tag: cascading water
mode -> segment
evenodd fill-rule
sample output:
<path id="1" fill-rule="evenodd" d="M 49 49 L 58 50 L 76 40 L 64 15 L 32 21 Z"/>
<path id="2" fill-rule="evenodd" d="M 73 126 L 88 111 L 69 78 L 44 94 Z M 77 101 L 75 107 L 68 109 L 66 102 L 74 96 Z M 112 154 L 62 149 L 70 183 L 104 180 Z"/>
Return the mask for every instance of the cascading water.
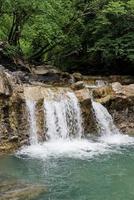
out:
<path id="1" fill-rule="evenodd" d="M 54 140 L 55 139 L 62 138 L 64 139 L 68 137 L 67 124 L 66 119 L 65 106 L 63 101 L 59 102 L 53 101 L 44 101 L 44 106 L 46 119 L 46 124 L 47 132 L 46 134 L 48 139 Z"/>
<path id="2" fill-rule="evenodd" d="M 81 112 L 79 104 L 77 98 L 73 92 L 63 90 L 58 92 L 50 89 L 46 89 L 44 94 L 44 128 L 46 136 L 47 141 L 40 143 L 38 141 L 36 121 L 35 111 L 36 103 L 35 101 L 27 100 L 26 102 L 29 113 L 30 131 L 30 141 L 31 145 L 22 149 L 18 154 L 28 155 L 32 157 L 40 158 L 45 159 L 52 156 L 62 156 L 82 158 L 92 157 L 99 154 L 102 154 L 117 150 L 120 145 L 129 145 L 134 144 L 134 139 L 126 135 L 121 134 L 114 124 L 112 117 L 104 106 L 92 100 L 92 104 L 96 118 L 99 128 L 99 136 L 94 140 L 90 139 L 82 138 L 83 133 Z"/>
<path id="3" fill-rule="evenodd" d="M 118 129 L 115 125 L 113 121 L 112 117 L 106 108 L 101 104 L 92 100 L 92 104 L 96 118 L 99 128 L 99 136 L 100 134 L 99 140 L 108 144 L 112 144 L 116 145 L 125 144 L 133 143 L 133 138 L 132 138 L 127 135 L 123 135 Z"/>
<path id="4" fill-rule="evenodd" d="M 67 93 L 67 94 L 69 98 L 69 102 L 71 103 L 67 104 L 68 106 L 68 110 L 70 110 L 71 116 L 68 118 L 71 119 L 71 118 L 74 119 L 69 121 L 71 121 L 71 125 L 68 127 L 71 127 L 72 126 L 74 130 L 74 134 L 77 135 L 77 138 L 81 138 L 83 134 L 82 119 L 80 106 L 78 102 L 78 100 L 75 95 L 74 93 L 70 92 Z"/>
<path id="5" fill-rule="evenodd" d="M 114 124 L 112 117 L 106 108 L 101 104 L 97 102 L 93 101 L 92 100 L 92 104 L 96 118 L 99 128 L 99 134 L 102 135 L 109 135 L 118 134 L 120 133 L 116 126 Z"/>
<path id="6" fill-rule="evenodd" d="M 80 109 L 78 101 L 75 95 L 71 92 L 67 92 L 65 96 L 65 94 L 60 96 L 60 100 L 59 98 L 58 101 L 52 98 L 52 92 L 50 95 L 52 99 L 50 100 L 44 100 L 44 109 L 46 124 L 47 131 L 46 136 L 47 134 L 48 139 L 52 140 L 59 139 L 68 139 L 72 137 L 70 136 L 74 136 L 78 138 L 81 138 L 82 134 L 82 122 Z"/>
<path id="7" fill-rule="evenodd" d="M 32 100 L 26 100 L 26 104 L 28 111 L 29 118 L 30 130 L 30 144 L 33 145 L 37 144 L 38 142 L 37 130 L 36 121 L 36 117 L 35 110 L 36 102 Z"/>
<path id="8" fill-rule="evenodd" d="M 74 93 L 72 92 L 63 92 L 57 93 L 49 89 L 46 89 L 46 91 L 47 97 L 44 97 L 44 126 L 47 141 L 48 140 L 66 139 L 77 138 L 81 138 L 83 132 L 82 125 L 82 121 L 80 107 L 77 99 Z M 26 104 L 28 111 L 29 115 L 30 133 L 30 143 L 31 145 L 38 144 L 37 127 L 36 121 L 37 121 L 35 112 L 36 102 L 37 101 L 30 100 L 26 100 Z"/>

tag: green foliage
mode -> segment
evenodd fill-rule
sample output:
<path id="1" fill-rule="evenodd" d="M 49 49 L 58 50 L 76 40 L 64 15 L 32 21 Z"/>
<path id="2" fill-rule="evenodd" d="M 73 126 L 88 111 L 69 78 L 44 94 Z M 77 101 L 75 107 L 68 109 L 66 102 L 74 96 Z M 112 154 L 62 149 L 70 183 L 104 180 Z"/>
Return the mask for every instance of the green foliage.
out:
<path id="1" fill-rule="evenodd" d="M 126 61 L 129 63 L 134 63 L 134 50 L 133 52 L 134 46 L 134 9 L 133 4 L 134 6 L 134 1 L 130 0 L 132 1 L 110 1 L 102 10 L 98 15 L 94 23 L 94 39 L 96 39 L 96 41 L 94 41 L 94 46 L 88 50 L 90 51 L 88 52 L 95 54 L 101 54 L 101 58 L 106 65 L 109 61 L 109 63 L 113 63 L 111 62 L 120 59 Z"/>
<path id="2" fill-rule="evenodd" d="M 5 55 L 10 56 L 18 56 L 19 50 L 17 46 L 6 45 L 6 48 L 4 50 Z"/>
<path id="3" fill-rule="evenodd" d="M 78 63 L 85 63 L 88 65 L 93 65 L 97 59 L 97 63 L 106 66 L 118 63 L 118 60 L 126 62 L 130 65 L 134 65 L 134 0 L 65 0 L 29 0 L 31 1 L 23 0 L 0 0 L 0 40 L 8 42 L 7 49 L 7 53 L 12 55 L 23 54 L 23 56 L 33 62 L 44 62 L 63 67 L 70 64 L 69 60 L 73 60 L 73 64 L 78 65 Z"/>

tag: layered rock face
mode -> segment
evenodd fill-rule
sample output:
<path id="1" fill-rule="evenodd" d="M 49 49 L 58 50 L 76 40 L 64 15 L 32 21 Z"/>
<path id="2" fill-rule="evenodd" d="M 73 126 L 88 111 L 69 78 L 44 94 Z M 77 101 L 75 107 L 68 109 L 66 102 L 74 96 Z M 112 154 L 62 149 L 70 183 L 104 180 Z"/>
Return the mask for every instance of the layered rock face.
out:
<path id="1" fill-rule="evenodd" d="M 68 92 L 70 92 L 74 94 L 77 97 L 81 111 L 82 120 L 82 124 L 85 136 L 86 135 L 90 133 L 95 134 L 95 133 L 97 130 L 96 123 L 95 121 L 91 103 L 91 99 L 89 91 L 87 88 L 80 89 L 76 90 L 72 90 L 73 87 L 60 87 L 40 86 L 30 86 L 26 85 L 25 87 L 24 85 L 24 93 L 25 99 L 29 100 L 36 101 L 36 108 L 35 108 L 37 123 L 37 131 L 39 138 L 40 141 L 45 140 L 46 136 L 45 138 L 46 131 L 44 130 L 45 126 L 45 120 L 46 122 L 45 116 L 46 118 L 44 111 L 44 104 L 43 106 L 44 101 L 50 101 L 50 102 L 54 100 L 55 101 L 60 102 L 61 100 L 66 101 L 68 97 Z M 61 112 L 60 109 L 59 112 Z"/>
<path id="2" fill-rule="evenodd" d="M 78 99 L 81 108 L 81 112 L 83 120 L 83 127 L 85 136 L 88 134 L 97 134 L 97 126 L 92 107 L 91 99 L 93 98 L 107 107 L 107 108 L 112 115 L 116 125 L 121 129 L 123 133 L 134 134 L 134 84 L 124 86 L 119 83 L 114 83 L 110 84 L 100 80 L 96 81 L 90 77 L 83 77 L 78 74 L 70 75 L 64 74 L 66 78 L 69 77 L 69 81 L 65 82 L 64 86 L 60 84 L 47 84 L 42 82 L 36 81 L 33 82 L 29 80 L 27 81 L 27 77 L 21 73 L 12 73 L 1 68 L 0 73 L 0 152 L 11 152 L 16 149 L 17 149 L 23 145 L 29 144 L 29 134 L 30 130 L 29 115 L 28 110 L 26 105 L 26 101 L 29 100 L 36 102 L 35 109 L 36 122 L 37 126 L 37 131 L 38 137 L 40 142 L 46 140 L 45 118 L 44 111 L 44 99 L 51 100 L 51 96 L 50 94 L 52 91 L 54 98 L 58 98 L 59 93 L 66 96 L 66 92 L 73 92 Z M 74 83 L 69 83 L 71 76 L 71 80 L 77 81 Z"/>
<path id="3" fill-rule="evenodd" d="M 75 93 L 77 97 L 79 100 L 80 105 L 82 114 L 83 122 L 84 132 L 85 136 L 89 134 L 96 134 L 97 132 L 97 128 L 96 121 L 94 115 L 94 111 L 93 113 L 91 98 L 89 89 L 85 88 L 87 89 L 83 88 L 85 89 L 76 90 Z"/>
<path id="4" fill-rule="evenodd" d="M 28 135 L 27 131 L 29 126 L 27 122 L 27 113 L 25 105 L 25 101 L 23 97 L 23 88 L 19 83 L 18 85 L 17 80 L 14 76 L 2 70 L 0 72 L 0 151 L 11 151 L 19 146 L 25 141 L 27 141 Z"/>
<path id="5" fill-rule="evenodd" d="M 18 75 L 14 75 L 13 73 L 7 72 L 5 70 L 1 70 L 0 74 L 1 78 L 0 89 L 0 152 L 11 152 L 16 149 L 24 145 L 29 144 L 30 127 L 29 116 L 29 112 L 27 106 L 27 101 L 35 102 L 35 113 L 37 133 L 39 141 L 42 142 L 47 139 L 46 138 L 45 118 L 44 111 L 44 100 L 52 100 L 51 95 L 57 102 L 61 95 L 61 97 L 66 99 L 67 93 L 70 92 L 74 93 L 78 99 L 81 109 L 83 121 L 83 128 L 85 133 L 87 134 L 90 132 L 95 133 L 95 125 L 92 115 L 91 101 L 88 89 L 84 88 L 80 90 L 81 87 L 78 86 L 78 88 L 72 89 L 73 87 L 66 85 L 66 83 L 64 87 L 59 86 L 47 85 L 39 82 L 35 82 L 31 84 L 27 83 L 23 83 Z"/>

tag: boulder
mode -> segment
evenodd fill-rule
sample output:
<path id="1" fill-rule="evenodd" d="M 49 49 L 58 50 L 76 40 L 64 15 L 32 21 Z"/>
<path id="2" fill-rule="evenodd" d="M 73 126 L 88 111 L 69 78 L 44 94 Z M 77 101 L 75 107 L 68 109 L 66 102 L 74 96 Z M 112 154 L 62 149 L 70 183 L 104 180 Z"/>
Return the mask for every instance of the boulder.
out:
<path id="1" fill-rule="evenodd" d="M 113 98 L 114 94 L 114 91 L 113 91 L 111 86 L 105 86 L 101 87 L 93 89 L 92 94 L 94 99 L 99 102 L 102 103 L 104 103 L 108 101 Z"/>
<path id="2" fill-rule="evenodd" d="M 93 97 L 98 101 L 102 103 L 105 103 L 111 99 L 118 98 L 116 97 L 125 98 L 133 97 L 134 95 L 134 84 L 126 85 L 122 85 L 118 82 L 115 82 L 111 84 L 112 85 L 96 88 L 93 90 Z"/>
<path id="3" fill-rule="evenodd" d="M 122 85 L 118 82 L 114 82 L 116 83 L 112 83 L 112 88 L 116 95 L 117 96 L 122 96 L 122 99 L 124 97 L 125 98 L 134 96 L 134 84 L 126 85 Z"/>
<path id="4" fill-rule="evenodd" d="M 80 90 L 84 88 L 85 86 L 84 82 L 83 81 L 79 81 L 71 85 L 71 88 L 74 90 Z"/>
<path id="5" fill-rule="evenodd" d="M 83 80 L 83 78 L 82 74 L 78 73 L 74 73 L 72 74 L 74 78 L 74 80 L 75 82 Z"/>
<path id="6" fill-rule="evenodd" d="M 91 102 L 90 94 L 89 96 L 89 90 L 87 89 L 82 89 L 80 90 L 75 91 L 75 95 L 76 95 L 80 103 L 81 102 L 82 102 L 88 99 L 89 101 L 89 98 Z"/>
<path id="7" fill-rule="evenodd" d="M 49 65 L 42 65 L 40 66 L 34 66 L 30 69 L 32 70 L 33 74 L 40 75 L 45 75 L 49 73 L 50 74 L 57 74 L 62 72 L 53 66 Z"/>

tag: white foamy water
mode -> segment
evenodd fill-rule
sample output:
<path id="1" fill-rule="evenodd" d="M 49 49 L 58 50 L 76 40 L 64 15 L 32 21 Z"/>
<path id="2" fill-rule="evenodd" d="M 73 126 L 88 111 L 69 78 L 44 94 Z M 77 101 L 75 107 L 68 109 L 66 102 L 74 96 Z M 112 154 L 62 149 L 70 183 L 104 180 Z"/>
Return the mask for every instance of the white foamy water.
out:
<path id="1" fill-rule="evenodd" d="M 92 101 L 92 104 L 96 118 L 99 128 L 99 134 L 103 136 L 105 135 L 108 136 L 115 134 L 120 134 L 119 130 L 117 128 L 114 124 L 112 117 L 109 113 L 107 109 L 101 104 L 97 102 Z"/>
<path id="2" fill-rule="evenodd" d="M 55 99 L 49 100 L 44 100 L 44 107 L 45 119 L 47 131 L 46 133 L 48 140 L 63 139 L 67 139 L 73 137 L 81 138 L 83 132 L 82 125 L 82 121 L 80 107 L 77 99 L 73 92 L 67 92 L 66 95 L 60 97 L 60 99 L 56 100 Z"/>
<path id="3" fill-rule="evenodd" d="M 30 144 L 33 145 L 37 144 L 38 142 L 37 130 L 36 121 L 36 117 L 35 110 L 36 102 L 32 100 L 26 100 L 26 104 L 28 111 L 29 118 L 30 130 Z"/>
<path id="4" fill-rule="evenodd" d="M 116 136 L 112 137 L 112 136 L 106 138 L 100 138 L 96 139 L 96 141 L 84 139 L 62 140 L 62 139 L 50 141 L 45 142 L 42 144 L 33 145 L 22 148 L 18 153 L 18 155 L 29 156 L 33 158 L 44 159 L 42 160 L 48 159 L 52 157 L 56 158 L 61 157 L 75 158 L 82 159 L 86 159 L 93 158 L 100 155 L 112 153 L 116 153 L 120 152 L 120 147 L 127 147 L 131 145 L 134 145 L 134 139 L 128 136 L 120 135 L 121 136 Z"/>
<path id="5" fill-rule="evenodd" d="M 34 158 L 47 159 L 51 157 L 61 157 L 77 158 L 84 159 L 88 157 L 90 157 L 90 158 L 96 155 L 105 153 L 108 149 L 107 150 L 107 145 L 99 142 L 94 142 L 82 139 L 81 140 L 77 139 L 72 139 L 74 140 L 60 140 L 50 141 L 46 142 L 41 145 L 41 144 L 36 145 L 32 145 L 28 147 L 23 148 L 19 153 L 19 155 L 27 155 Z"/>
<path id="6" fill-rule="evenodd" d="M 57 139 L 61 137 L 62 138 L 67 138 L 68 136 L 67 124 L 66 119 L 65 106 L 65 102 L 63 101 L 59 102 L 53 101 L 44 101 L 45 116 L 47 132 L 46 134 L 48 138 L 48 140 L 53 140 Z"/>
<path id="7" fill-rule="evenodd" d="M 32 158 L 47 159 L 51 157 L 58 157 L 62 156 L 65 157 L 74 158 L 85 159 L 104 154 L 119 152 L 122 146 L 127 147 L 134 144 L 134 138 L 127 135 L 122 135 L 114 124 L 112 117 L 104 106 L 99 103 L 93 101 L 92 103 L 98 125 L 99 125 L 99 136 L 95 140 L 89 139 L 82 139 L 81 137 L 83 133 L 82 125 L 82 121 L 80 107 L 78 101 L 76 97 L 73 93 L 67 92 L 63 99 L 61 97 L 57 100 L 53 99 L 53 95 L 51 93 L 51 99 L 47 100 L 44 100 L 44 111 L 46 120 L 45 122 L 47 130 L 47 134 L 48 140 L 40 145 L 35 139 L 37 139 L 36 121 L 35 114 L 35 102 L 26 102 L 29 109 L 30 116 L 30 121 L 32 129 L 31 130 L 31 145 L 22 148 L 17 154 L 20 155 L 24 155 L 32 157 Z M 71 136 L 72 131 L 75 136 L 75 138 Z"/>
<path id="8" fill-rule="evenodd" d="M 98 125 L 99 133 L 100 137 L 98 139 L 99 141 L 104 143 L 108 145 L 130 145 L 134 143 L 134 138 L 130 137 L 127 135 L 123 135 L 118 129 L 115 125 L 113 121 L 112 117 L 106 108 L 101 104 L 97 102 L 92 101 L 92 104 L 96 118 Z"/>

